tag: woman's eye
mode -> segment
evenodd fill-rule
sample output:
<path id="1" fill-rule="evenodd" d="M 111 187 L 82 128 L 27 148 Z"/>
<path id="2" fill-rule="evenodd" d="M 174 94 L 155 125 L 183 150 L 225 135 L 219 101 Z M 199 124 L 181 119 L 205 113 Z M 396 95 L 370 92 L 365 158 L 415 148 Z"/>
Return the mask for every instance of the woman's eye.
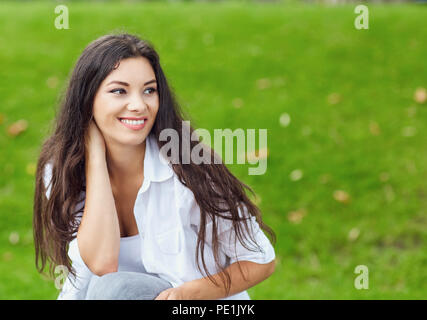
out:
<path id="1" fill-rule="evenodd" d="M 121 88 L 117 88 L 112 90 L 109 92 L 114 93 L 119 92 L 119 96 L 122 92 L 123 93 L 127 92 L 123 89 Z"/>
<path id="2" fill-rule="evenodd" d="M 157 90 L 155 88 L 149 87 L 151 88 L 147 88 L 144 92 L 144 93 L 148 91 L 146 90 L 150 90 L 152 91 L 148 93 L 151 94 L 155 92 Z"/>

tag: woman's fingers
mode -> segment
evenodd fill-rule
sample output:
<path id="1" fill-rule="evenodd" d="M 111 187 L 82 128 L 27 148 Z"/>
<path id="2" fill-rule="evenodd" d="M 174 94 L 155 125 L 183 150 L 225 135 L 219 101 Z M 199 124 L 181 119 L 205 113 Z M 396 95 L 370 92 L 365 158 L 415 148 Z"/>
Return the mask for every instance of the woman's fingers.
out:
<path id="1" fill-rule="evenodd" d="M 103 136 L 100 130 L 94 120 L 92 119 L 90 122 L 85 138 L 85 143 L 86 151 L 88 155 L 103 156 L 105 157 L 105 141 Z"/>
<path id="2" fill-rule="evenodd" d="M 163 291 L 153 300 L 167 300 L 170 292 L 170 289 L 167 289 Z"/>

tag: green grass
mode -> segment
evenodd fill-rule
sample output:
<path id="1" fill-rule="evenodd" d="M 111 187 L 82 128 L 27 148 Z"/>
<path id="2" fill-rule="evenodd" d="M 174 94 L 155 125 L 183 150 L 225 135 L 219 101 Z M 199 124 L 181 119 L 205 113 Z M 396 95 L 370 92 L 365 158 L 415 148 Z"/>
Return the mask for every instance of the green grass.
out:
<path id="1" fill-rule="evenodd" d="M 412 96 L 417 87 L 427 87 L 427 28 L 427 7 L 414 5 L 370 6 L 370 29 L 357 31 L 354 27 L 354 6 L 327 6 L 183 3 L 167 4 L 95 4 L 69 3 L 71 30 L 55 30 L 54 25 L 56 3 L 25 4 L 1 3 L 0 8 L 0 112 L 5 118 L 0 128 L 0 299 L 55 299 L 58 293 L 52 280 L 45 280 L 36 272 L 31 228 L 34 176 L 26 172 L 27 165 L 36 162 L 41 142 L 48 134 L 58 101 L 72 67 L 84 47 L 95 38 L 118 28 L 137 33 L 153 42 L 160 55 L 162 65 L 184 109 L 192 116 L 193 125 L 211 130 L 218 128 L 268 128 L 268 171 L 263 176 L 248 176 L 249 165 L 230 165 L 231 170 L 258 193 L 265 221 L 275 229 L 278 239 L 276 250 L 278 265 L 273 276 L 248 291 L 253 299 L 425 299 L 427 295 L 427 252 L 425 248 L 427 224 L 427 150 L 426 146 L 427 106 L 415 103 Z M 356 265 L 369 266 L 369 290 L 356 290 L 353 285 Z M 30 125 L 26 131 L 13 139 L 6 134 L 7 126 L 20 119 L 26 119 Z M 288 213 L 303 207 L 308 212 L 299 225 L 288 220 Z M 345 190 L 352 199 L 347 205 L 333 199 L 334 190 Z M 285 128 L 280 125 L 279 118 L 285 111 L 291 116 L 291 124 Z M 303 177 L 298 182 L 288 178 L 294 169 L 302 169 Z M 257 86 L 257 79 L 269 79 L 270 85 L 261 91 Z M 349 231 L 354 228 L 360 230 L 360 236 L 352 242 L 348 238 Z M 337 104 L 327 103 L 330 93 L 338 93 L 341 98 Z M 407 137 L 401 133 L 407 125 L 415 128 L 415 135 Z M 12 231 L 20 234 L 19 242 L 14 245 L 8 240 Z M 369 130 L 371 122 L 377 122 L 380 132 L 374 136 Z M 239 108 L 232 106 L 235 98 L 241 98 L 244 104 Z M 59 84 L 51 88 L 46 83 L 52 76 Z"/>

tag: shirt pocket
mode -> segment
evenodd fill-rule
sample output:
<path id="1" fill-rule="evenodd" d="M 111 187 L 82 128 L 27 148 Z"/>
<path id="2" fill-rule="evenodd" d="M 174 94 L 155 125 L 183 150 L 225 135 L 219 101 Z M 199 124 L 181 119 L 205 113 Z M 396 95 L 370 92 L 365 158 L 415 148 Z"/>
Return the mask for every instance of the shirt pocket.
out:
<path id="1" fill-rule="evenodd" d="M 182 235 L 183 237 L 181 225 L 176 227 L 174 227 L 155 235 L 155 239 L 157 244 L 159 248 L 162 253 L 171 255 L 181 253 L 183 246 Z"/>

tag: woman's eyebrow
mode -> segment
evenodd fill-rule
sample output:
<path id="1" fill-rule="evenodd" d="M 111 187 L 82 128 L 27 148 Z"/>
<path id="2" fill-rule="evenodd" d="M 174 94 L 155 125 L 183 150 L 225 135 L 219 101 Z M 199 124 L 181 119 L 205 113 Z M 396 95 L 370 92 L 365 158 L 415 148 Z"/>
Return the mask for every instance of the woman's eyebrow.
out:
<path id="1" fill-rule="evenodd" d="M 112 81 L 107 84 L 107 86 L 114 83 L 119 84 L 124 86 L 128 86 L 130 85 L 126 82 L 115 80 Z M 154 82 L 157 82 L 155 81 L 157 80 L 153 79 L 149 81 L 148 80 L 145 84 L 144 82 L 144 86 Z"/>

